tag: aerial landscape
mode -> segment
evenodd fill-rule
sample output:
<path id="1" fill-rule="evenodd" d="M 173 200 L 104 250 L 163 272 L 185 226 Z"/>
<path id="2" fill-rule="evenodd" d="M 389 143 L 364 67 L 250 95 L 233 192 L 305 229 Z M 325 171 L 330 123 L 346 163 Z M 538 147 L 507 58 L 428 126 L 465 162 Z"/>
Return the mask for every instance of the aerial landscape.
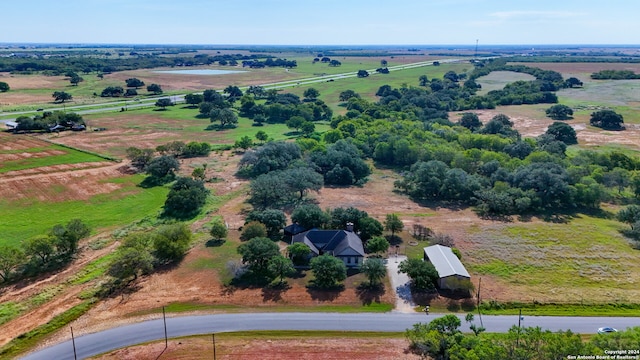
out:
<path id="1" fill-rule="evenodd" d="M 0 359 L 640 359 L 640 47 L 635 36 L 638 5 L 613 6 L 594 1 L 522 2 L 471 0 L 384 3 L 363 1 L 310 3 L 289 0 L 237 3 L 99 0 L 52 4 L 43 0 L 27 0 L 3 5 L 8 16 L 0 25 L 0 260 Z"/>

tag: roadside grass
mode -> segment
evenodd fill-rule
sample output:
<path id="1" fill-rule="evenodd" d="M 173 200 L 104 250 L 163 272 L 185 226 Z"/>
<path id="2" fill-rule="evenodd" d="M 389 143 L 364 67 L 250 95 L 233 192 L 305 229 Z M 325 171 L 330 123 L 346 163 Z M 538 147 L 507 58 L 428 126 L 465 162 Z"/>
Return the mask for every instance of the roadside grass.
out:
<path id="1" fill-rule="evenodd" d="M 34 347 L 48 336 L 58 330 L 67 325 L 81 316 L 89 310 L 93 304 L 95 300 L 87 300 L 56 316 L 46 324 L 40 326 L 35 329 L 21 335 L 11 341 L 0 349 L 0 357 L 5 358 L 14 358 L 18 355 L 25 352 Z"/>
<path id="2" fill-rule="evenodd" d="M 114 257 L 116 253 L 110 253 L 95 260 L 91 262 L 84 267 L 76 273 L 71 278 L 66 281 L 69 284 L 74 285 L 78 285 L 83 284 L 98 278 L 105 274 L 109 266 L 111 261 Z"/>
<path id="3" fill-rule="evenodd" d="M 0 165 L 0 173 L 4 173 L 14 171 L 65 164 L 73 164 L 91 162 L 100 162 L 105 160 L 104 158 L 94 155 L 89 154 L 66 147 L 52 144 L 50 146 L 44 147 L 39 147 L 37 151 L 27 151 L 36 154 L 40 152 L 51 151 L 60 151 L 65 153 L 63 154 L 40 157 L 24 158 L 26 159 L 3 161 Z M 0 154 L 7 153 L 0 150 Z M 14 151 L 9 153 L 15 153 Z"/>
<path id="4" fill-rule="evenodd" d="M 518 315 L 521 310 L 524 316 L 585 316 L 602 317 L 606 316 L 635 317 L 640 316 L 640 304 L 634 303 L 592 303 L 585 301 L 586 302 L 573 304 L 559 303 L 520 303 L 516 302 L 502 303 L 484 303 L 480 305 L 481 313 L 485 315 Z"/>
<path id="5" fill-rule="evenodd" d="M 363 312 L 376 313 L 390 312 L 393 308 L 393 304 L 377 303 L 374 302 L 369 305 L 332 305 L 306 306 L 283 305 L 264 307 L 254 307 L 224 304 L 179 303 L 173 303 L 164 307 L 166 313 L 180 313 L 204 311 L 211 312 L 219 311 L 227 313 L 270 312 L 322 312 L 345 313 L 359 313 Z M 127 315 L 131 317 L 140 316 L 151 314 L 161 314 L 163 309 L 160 307 L 158 308 L 135 312 Z"/>
<path id="6" fill-rule="evenodd" d="M 108 194 L 102 194 L 94 196 L 87 201 L 73 200 L 75 201 L 50 202 L 40 201 L 33 198 L 16 201 L 0 200 L 0 211 L 6 218 L 11 218 L 12 222 L 0 222 L 0 231 L 3 235 L 0 239 L 0 245 L 16 245 L 21 241 L 40 234 L 46 234 L 55 224 L 63 224 L 77 217 L 94 229 L 98 228 L 107 228 L 129 223 L 149 215 L 157 215 L 165 201 L 168 191 L 167 187 L 158 187 L 143 189 L 137 186 L 143 179 L 144 175 L 136 175 L 113 179 L 105 179 L 104 182 L 115 182 L 123 184 L 121 188 Z"/>
<path id="7" fill-rule="evenodd" d="M 612 301 L 626 303 L 637 303 L 640 280 L 640 266 L 637 262 L 637 252 L 619 232 L 621 224 L 616 221 L 579 214 L 575 216 L 565 224 L 532 222 L 515 225 L 498 225 L 485 227 L 481 233 L 471 234 L 468 239 L 474 254 L 463 254 L 463 262 L 472 274 L 487 275 L 497 278 L 499 283 L 514 290 L 523 289 L 521 302 L 551 302 L 561 300 L 568 303 L 580 303 L 584 298 L 597 303 L 607 303 Z"/>

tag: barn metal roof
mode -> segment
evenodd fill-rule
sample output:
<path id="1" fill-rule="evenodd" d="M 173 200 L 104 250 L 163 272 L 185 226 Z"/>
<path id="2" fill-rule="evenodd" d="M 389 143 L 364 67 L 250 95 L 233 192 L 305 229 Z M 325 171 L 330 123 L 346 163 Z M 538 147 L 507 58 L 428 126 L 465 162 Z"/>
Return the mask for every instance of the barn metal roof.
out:
<path id="1" fill-rule="evenodd" d="M 425 247 L 424 250 L 425 255 L 434 266 L 441 278 L 454 275 L 464 276 L 470 278 L 469 274 L 464 266 L 458 258 L 453 252 L 451 248 L 440 245 L 432 245 L 434 246 Z"/>

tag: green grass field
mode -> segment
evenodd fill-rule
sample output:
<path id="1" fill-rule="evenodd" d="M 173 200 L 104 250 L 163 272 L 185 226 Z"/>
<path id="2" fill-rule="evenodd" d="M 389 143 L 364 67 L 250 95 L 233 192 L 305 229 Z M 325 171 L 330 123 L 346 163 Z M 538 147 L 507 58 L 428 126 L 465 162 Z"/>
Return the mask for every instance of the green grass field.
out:
<path id="1" fill-rule="evenodd" d="M 14 171 L 37 168 L 47 166 L 66 164 L 73 164 L 89 162 L 100 162 L 106 159 L 90 154 L 54 144 L 49 144 L 48 146 L 16 151 L 14 150 L 0 150 L 0 154 L 22 153 L 27 152 L 36 155 L 43 152 L 50 151 L 60 151 L 65 153 L 53 156 L 32 157 L 16 160 L 3 161 L 0 165 L 0 173 L 4 173 Z"/>
<path id="2" fill-rule="evenodd" d="M 508 224 L 484 227 L 479 231 L 468 235 L 473 253 L 463 254 L 463 261 L 471 272 L 498 278 L 500 282 L 513 289 L 536 289 L 536 291 L 522 291 L 522 302 L 554 300 L 569 303 L 579 303 L 585 300 L 600 302 L 637 302 L 640 282 L 640 266 L 637 262 L 637 251 L 619 232 L 623 225 L 616 221 L 584 215 L 577 215 L 566 224 L 533 222 L 514 225 Z"/>
<path id="3" fill-rule="evenodd" d="M 94 229 L 102 229 L 124 225 L 149 215 L 156 215 L 160 210 L 166 198 L 169 189 L 165 187 L 156 187 L 148 189 L 143 189 L 137 186 L 142 180 L 144 176 L 139 175 L 113 179 L 108 179 L 104 182 L 118 182 L 122 184 L 122 188 L 111 193 L 94 196 L 87 201 L 44 202 L 33 199 L 27 199 L 15 202 L 0 200 L 0 212 L 5 218 L 13 220 L 0 222 L 0 245 L 16 244 L 23 240 L 41 234 L 46 234 L 55 224 L 63 224 L 74 218 L 81 219 Z"/>

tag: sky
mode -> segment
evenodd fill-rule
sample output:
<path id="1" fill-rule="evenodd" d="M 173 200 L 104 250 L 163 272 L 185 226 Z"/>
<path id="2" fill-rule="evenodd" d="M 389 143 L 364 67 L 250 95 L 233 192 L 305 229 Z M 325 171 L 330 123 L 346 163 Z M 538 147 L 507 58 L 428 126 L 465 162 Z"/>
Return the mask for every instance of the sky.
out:
<path id="1" fill-rule="evenodd" d="M 182 44 L 230 45 L 474 45 L 477 41 L 479 45 L 608 44 L 640 44 L 640 20 L 640 1 L 633 0 L 367 0 L 65 0 L 3 0 L 0 9 L 0 43 Z"/>

